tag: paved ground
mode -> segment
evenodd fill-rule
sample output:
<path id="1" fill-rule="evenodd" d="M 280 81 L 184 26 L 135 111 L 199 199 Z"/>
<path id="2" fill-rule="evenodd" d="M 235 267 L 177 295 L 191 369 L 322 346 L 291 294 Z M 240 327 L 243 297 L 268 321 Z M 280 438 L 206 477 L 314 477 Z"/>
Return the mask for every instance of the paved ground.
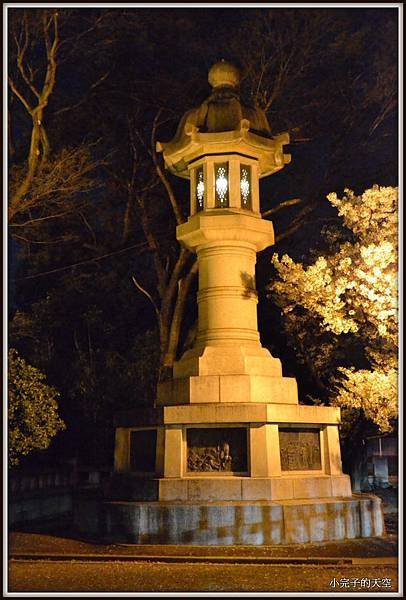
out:
<path id="1" fill-rule="evenodd" d="M 368 538 L 339 542 L 278 546 L 200 546 L 114 545 L 105 546 L 58 536 L 30 533 L 12 532 L 9 539 L 9 557 L 8 592 L 132 592 L 136 593 L 159 592 L 242 592 L 301 592 L 394 593 L 398 590 L 397 567 L 397 536 L 391 535 L 384 538 Z"/>
<path id="2" fill-rule="evenodd" d="M 384 594 L 397 592 L 397 568 L 391 565 L 333 566 L 308 565 L 296 566 L 246 565 L 232 564 L 222 565 L 206 563 L 201 565 L 191 564 L 171 564 L 155 562 L 147 563 L 131 563 L 115 561 L 95 563 L 83 562 L 20 562 L 10 561 L 9 574 L 9 592 L 16 592 L 135 592 L 177 592 L 179 596 L 184 591 L 189 598 L 191 592 L 202 592 L 205 596 L 211 592 L 249 592 L 253 593 L 270 592 L 289 592 L 311 593 L 316 592 L 379 593 L 381 598 Z"/>
<path id="3" fill-rule="evenodd" d="M 172 557 L 181 556 L 187 558 L 210 557 L 214 559 L 220 557 L 228 557 L 232 559 L 243 557 L 251 559 L 275 559 L 346 558 L 366 559 L 380 557 L 395 557 L 397 553 L 397 536 L 391 535 L 381 538 L 359 538 L 342 542 L 321 542 L 310 544 L 298 544 L 263 546 L 242 545 L 234 546 L 162 545 L 130 545 L 122 544 L 102 545 L 63 536 L 16 532 L 11 532 L 9 536 L 9 554 L 11 558 L 26 558 L 63 557 L 108 557 L 142 556 L 159 557 Z"/>

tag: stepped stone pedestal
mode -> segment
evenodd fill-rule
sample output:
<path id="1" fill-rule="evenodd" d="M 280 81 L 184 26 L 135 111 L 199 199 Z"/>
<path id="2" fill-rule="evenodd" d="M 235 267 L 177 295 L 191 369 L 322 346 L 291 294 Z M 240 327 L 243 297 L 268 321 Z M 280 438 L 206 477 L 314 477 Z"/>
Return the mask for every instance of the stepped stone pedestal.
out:
<path id="1" fill-rule="evenodd" d="M 134 410 L 116 415 L 115 474 L 109 502 L 104 502 L 97 514 L 87 513 L 82 505 L 82 527 L 93 528 L 108 541 L 134 543 L 235 544 L 286 544 L 384 535 L 381 501 L 373 496 L 353 496 L 349 477 L 342 472 L 338 428 L 340 416 L 339 408 L 299 405 L 296 380 L 283 376 L 281 362 L 260 345 L 257 322 L 255 272 L 256 253 L 274 243 L 273 225 L 260 216 L 258 179 L 282 168 L 290 159 L 282 150 L 288 139 L 287 133 L 272 139 L 264 113 L 241 105 L 235 86 L 236 70 L 225 62 L 213 66 L 209 78 L 214 87 L 212 96 L 199 108 L 186 114 L 172 143 L 158 145 L 166 164 L 176 175 L 191 179 L 191 217 L 177 228 L 177 240 L 197 255 L 199 276 L 198 309 L 198 331 L 195 345 L 174 364 L 173 378 L 158 385 L 156 408 Z"/>

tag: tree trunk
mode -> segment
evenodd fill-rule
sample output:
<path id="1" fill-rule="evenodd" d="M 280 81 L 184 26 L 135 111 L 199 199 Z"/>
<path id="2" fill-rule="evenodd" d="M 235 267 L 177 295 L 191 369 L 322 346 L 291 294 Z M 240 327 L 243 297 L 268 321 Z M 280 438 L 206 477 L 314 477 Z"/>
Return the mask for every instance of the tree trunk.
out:
<path id="1" fill-rule="evenodd" d="M 361 440 L 357 446 L 352 446 L 351 450 L 347 455 L 347 465 L 351 479 L 352 491 L 356 493 L 370 491 L 371 489 L 368 479 L 367 448 L 365 440 Z"/>
<path id="2" fill-rule="evenodd" d="M 173 364 L 176 359 L 179 348 L 179 341 L 184 310 L 188 292 L 191 284 L 198 270 L 198 264 L 195 260 L 186 276 L 178 281 L 178 289 L 173 311 L 170 321 L 170 325 L 166 330 L 167 337 L 164 352 L 161 356 L 160 375 L 160 381 L 166 379 L 172 375 Z"/>

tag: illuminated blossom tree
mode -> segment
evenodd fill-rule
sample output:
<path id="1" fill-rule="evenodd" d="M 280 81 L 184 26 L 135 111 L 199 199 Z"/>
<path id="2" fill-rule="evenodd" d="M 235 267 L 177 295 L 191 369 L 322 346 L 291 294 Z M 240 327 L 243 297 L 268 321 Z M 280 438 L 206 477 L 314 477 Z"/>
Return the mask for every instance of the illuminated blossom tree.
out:
<path id="1" fill-rule="evenodd" d="M 285 255 L 280 259 L 275 254 L 272 261 L 280 277 L 270 287 L 272 296 L 280 307 L 288 322 L 289 333 L 301 335 L 311 354 L 318 355 L 320 369 L 325 368 L 327 375 L 325 380 L 330 402 L 344 409 L 344 415 L 351 420 L 360 413 L 383 432 L 390 430 L 397 415 L 397 363 L 398 341 L 397 304 L 397 263 L 398 233 L 397 212 L 398 190 L 393 187 L 380 187 L 376 185 L 359 196 L 347 189 L 342 200 L 333 192 L 327 196 L 342 218 L 346 229 L 339 232 L 329 231 L 330 253 L 318 257 L 313 264 L 305 266 Z M 351 364 L 351 351 L 344 352 L 345 362 L 333 370 L 329 362 L 334 344 L 342 344 L 349 349 L 354 340 L 362 350 L 362 357 L 354 356 Z M 313 333 L 311 339 L 303 332 L 303 326 Z M 315 328 L 319 335 L 314 337 Z"/>

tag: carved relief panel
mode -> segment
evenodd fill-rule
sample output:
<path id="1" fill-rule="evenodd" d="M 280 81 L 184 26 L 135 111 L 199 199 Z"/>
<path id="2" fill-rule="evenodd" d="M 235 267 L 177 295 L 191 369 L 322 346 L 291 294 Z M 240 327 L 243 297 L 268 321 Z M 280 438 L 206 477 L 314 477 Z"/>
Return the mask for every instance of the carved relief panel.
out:
<path id="1" fill-rule="evenodd" d="M 247 472 L 248 468 L 247 451 L 247 429 L 242 427 L 236 428 L 189 428 L 187 431 L 187 471 L 192 472 Z"/>
<path id="2" fill-rule="evenodd" d="M 319 429 L 305 428 L 279 428 L 280 453 L 281 459 L 281 468 L 286 471 L 299 470 L 319 470 L 322 468 L 321 461 L 320 435 Z"/>

